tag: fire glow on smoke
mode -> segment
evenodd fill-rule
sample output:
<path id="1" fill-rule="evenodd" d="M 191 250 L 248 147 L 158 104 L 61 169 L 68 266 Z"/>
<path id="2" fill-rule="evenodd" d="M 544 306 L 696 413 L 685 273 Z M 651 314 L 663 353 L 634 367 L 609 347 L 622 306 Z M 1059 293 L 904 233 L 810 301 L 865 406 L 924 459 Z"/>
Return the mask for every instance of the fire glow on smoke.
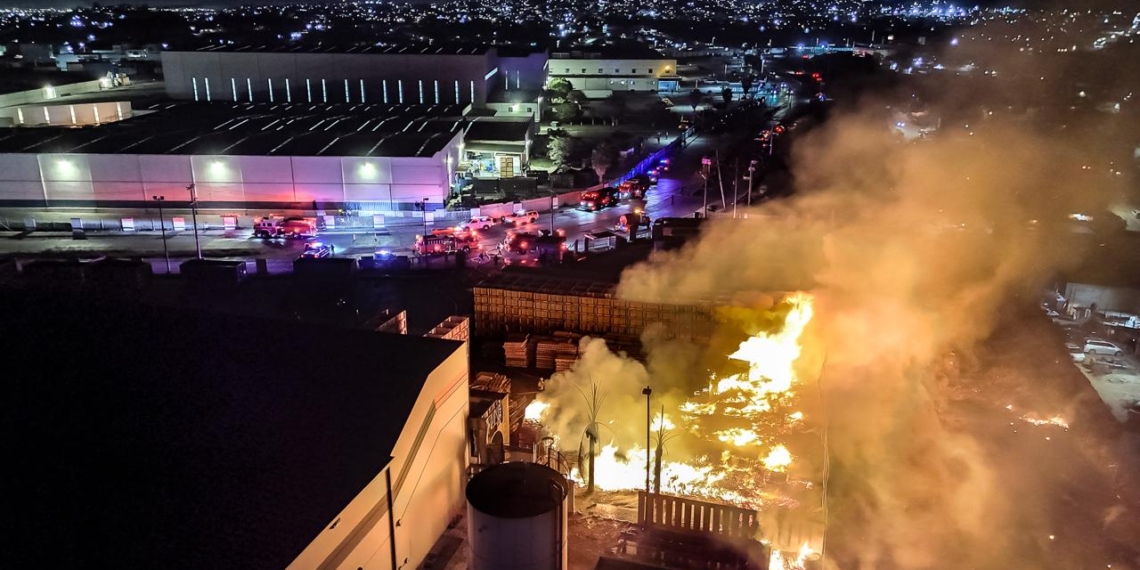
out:
<path id="1" fill-rule="evenodd" d="M 679 424 L 684 435 L 693 437 L 715 451 L 675 461 L 661 461 L 660 491 L 667 493 L 704 497 L 757 508 L 769 498 L 763 488 L 767 474 L 785 472 L 796 461 L 792 453 L 766 425 L 795 425 L 803 420 L 803 412 L 789 409 L 799 383 L 795 365 L 801 354 L 800 338 L 813 315 L 812 296 L 799 292 L 784 300 L 788 310 L 783 322 L 776 330 L 759 333 L 743 341 L 729 358 L 747 363 L 747 372 L 711 378 L 706 388 L 696 393 L 675 409 L 655 415 L 651 432 L 677 433 Z M 595 461 L 595 485 L 602 490 L 629 490 L 645 488 L 647 449 L 637 445 L 621 446 L 618 442 L 602 440 Z M 526 408 L 526 418 L 553 425 L 549 416 L 556 408 L 541 396 Z M 578 434 L 554 434 L 561 442 L 576 442 Z M 582 469 L 575 468 L 571 476 L 585 485 Z M 667 447 L 664 457 L 676 456 Z"/>

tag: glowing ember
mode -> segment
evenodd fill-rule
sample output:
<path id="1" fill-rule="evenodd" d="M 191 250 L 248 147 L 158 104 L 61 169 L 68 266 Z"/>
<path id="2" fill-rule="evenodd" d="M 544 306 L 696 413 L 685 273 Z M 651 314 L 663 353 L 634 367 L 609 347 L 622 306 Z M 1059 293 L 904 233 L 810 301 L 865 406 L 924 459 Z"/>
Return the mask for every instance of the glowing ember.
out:
<path id="1" fill-rule="evenodd" d="M 540 421 L 542 416 L 549 406 L 549 403 L 537 400 L 533 400 L 525 409 L 524 414 L 525 420 Z"/>
<path id="2" fill-rule="evenodd" d="M 769 570 L 803 570 L 806 566 L 807 560 L 816 552 L 805 542 L 801 547 L 795 559 L 786 558 L 783 552 L 773 549 L 770 557 Z"/>
<path id="3" fill-rule="evenodd" d="M 1068 429 L 1070 425 L 1064 419 L 1059 416 L 1054 416 L 1047 419 L 1042 419 L 1034 417 L 1030 415 L 1023 415 L 1020 419 L 1034 425 L 1052 425 Z"/>

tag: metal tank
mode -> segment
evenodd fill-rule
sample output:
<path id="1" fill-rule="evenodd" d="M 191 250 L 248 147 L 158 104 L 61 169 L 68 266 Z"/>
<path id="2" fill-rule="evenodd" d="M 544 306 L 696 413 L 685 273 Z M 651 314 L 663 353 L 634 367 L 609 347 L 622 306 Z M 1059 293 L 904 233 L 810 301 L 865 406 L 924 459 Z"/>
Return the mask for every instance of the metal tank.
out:
<path id="1" fill-rule="evenodd" d="M 468 537 L 472 555 L 469 570 L 564 570 L 567 566 L 567 540 L 566 533 L 568 485 L 565 478 L 556 471 L 543 465 L 526 462 L 512 462 L 494 466 L 480 472 L 470 480 L 466 489 Z"/>

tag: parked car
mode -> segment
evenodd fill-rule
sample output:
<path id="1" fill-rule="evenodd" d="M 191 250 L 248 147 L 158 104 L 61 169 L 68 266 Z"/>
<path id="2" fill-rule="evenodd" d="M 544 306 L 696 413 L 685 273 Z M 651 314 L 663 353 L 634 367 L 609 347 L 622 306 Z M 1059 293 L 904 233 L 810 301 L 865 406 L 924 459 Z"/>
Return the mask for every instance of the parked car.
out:
<path id="1" fill-rule="evenodd" d="M 538 220 L 540 216 L 536 210 L 530 210 L 526 211 L 520 210 L 503 217 L 503 223 L 509 225 L 519 225 L 532 223 Z"/>
<path id="2" fill-rule="evenodd" d="M 458 228 L 467 230 L 476 229 L 481 231 L 485 231 L 495 223 L 494 219 L 490 216 L 476 216 L 468 221 L 460 224 Z"/>
<path id="3" fill-rule="evenodd" d="M 319 242 L 309 242 L 311 243 L 306 243 L 304 249 L 300 255 L 301 258 L 312 258 L 316 259 L 332 257 L 333 253 L 333 247 Z"/>
<path id="4" fill-rule="evenodd" d="M 1115 344 L 1107 341 L 1090 339 L 1086 341 L 1083 350 L 1086 354 L 1093 355 L 1105 355 L 1122 356 L 1124 353 L 1123 349 Z"/>

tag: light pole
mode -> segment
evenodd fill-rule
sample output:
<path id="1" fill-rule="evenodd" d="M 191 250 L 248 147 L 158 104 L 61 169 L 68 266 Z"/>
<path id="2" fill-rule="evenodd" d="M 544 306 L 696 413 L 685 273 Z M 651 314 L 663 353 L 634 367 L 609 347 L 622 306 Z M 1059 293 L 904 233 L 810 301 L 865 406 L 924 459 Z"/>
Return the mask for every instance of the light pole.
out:
<path id="1" fill-rule="evenodd" d="M 650 440 L 651 436 L 651 399 L 652 389 L 647 385 L 643 390 L 642 394 L 646 396 L 647 411 L 646 420 L 646 488 L 647 501 L 650 493 L 650 462 L 651 444 Z"/>
<path id="2" fill-rule="evenodd" d="M 425 239 L 428 234 L 427 205 L 429 197 L 423 197 L 421 204 L 423 212 L 423 217 L 424 233 Z"/>
<path id="3" fill-rule="evenodd" d="M 170 262 L 166 238 L 165 229 L 162 211 L 163 204 L 165 199 L 164 196 L 154 195 L 151 199 L 156 202 L 158 207 L 160 220 L 160 226 L 163 244 L 166 272 L 169 275 L 171 271 L 170 266 Z"/>
<path id="4" fill-rule="evenodd" d="M 712 160 L 708 157 L 703 157 L 701 161 L 702 167 L 702 176 L 704 181 L 703 211 L 702 216 L 708 218 L 708 182 Z"/>
<path id="5" fill-rule="evenodd" d="M 747 201 L 749 208 L 751 205 L 752 189 L 753 179 L 756 168 L 757 160 L 751 160 L 748 170 L 749 174 L 748 179 L 748 201 Z"/>
<path id="6" fill-rule="evenodd" d="M 196 215 L 197 211 L 197 206 L 196 185 L 192 183 L 186 188 L 190 193 L 191 200 L 192 218 L 194 233 L 196 253 L 198 259 L 202 259 L 202 253 L 199 239 L 197 219 Z"/>
<path id="7" fill-rule="evenodd" d="M 733 214 L 733 219 L 736 219 L 737 215 L 739 177 L 739 158 L 737 158 L 736 163 L 734 167 L 734 176 L 733 193 L 734 197 Z"/>
<path id="8" fill-rule="evenodd" d="M 552 189 L 550 196 L 551 200 L 550 211 L 550 230 L 551 236 L 555 236 L 555 195 Z"/>

